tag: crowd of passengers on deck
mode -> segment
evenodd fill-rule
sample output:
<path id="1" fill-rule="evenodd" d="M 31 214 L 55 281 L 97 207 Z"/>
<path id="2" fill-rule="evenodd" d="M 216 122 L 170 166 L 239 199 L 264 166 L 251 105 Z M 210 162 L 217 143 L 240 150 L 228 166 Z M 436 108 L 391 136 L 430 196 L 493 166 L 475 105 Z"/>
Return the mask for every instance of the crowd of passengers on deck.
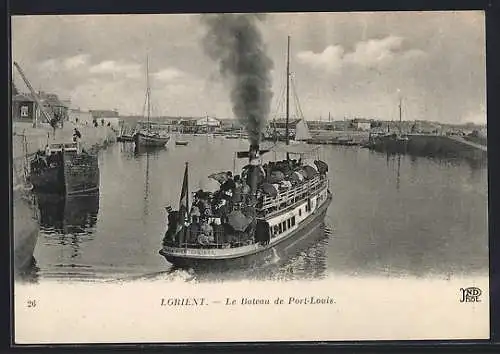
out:
<path id="1" fill-rule="evenodd" d="M 297 160 L 288 159 L 283 161 L 271 162 L 261 165 L 256 192 L 252 193 L 248 180 L 248 166 L 244 167 L 242 175 L 234 175 L 229 171 L 211 176 L 220 183 L 220 188 L 214 192 L 205 191 L 201 189 L 194 193 L 193 203 L 189 213 L 189 220 L 182 220 L 183 216 L 174 212 L 169 213 L 169 228 L 165 239 L 175 238 L 174 242 L 178 242 L 179 237 L 183 237 L 185 243 L 193 245 L 232 247 L 255 243 L 254 235 L 258 210 L 262 205 L 263 197 L 267 195 L 274 197 L 280 192 L 288 190 L 303 182 L 310 179 L 319 174 L 322 166 L 315 163 L 316 167 L 308 165 L 304 166 L 301 159 Z M 236 211 L 243 217 L 250 221 L 244 231 L 238 231 L 231 216 L 235 214 Z M 179 231 L 179 223 L 184 224 L 183 231 Z M 326 173 L 324 167 L 321 174 Z"/>

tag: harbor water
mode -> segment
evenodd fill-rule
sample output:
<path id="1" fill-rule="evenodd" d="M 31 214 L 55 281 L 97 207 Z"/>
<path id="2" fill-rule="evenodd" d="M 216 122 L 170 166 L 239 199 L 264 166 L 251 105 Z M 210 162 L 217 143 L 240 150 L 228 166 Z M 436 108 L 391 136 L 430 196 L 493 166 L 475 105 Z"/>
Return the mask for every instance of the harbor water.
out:
<path id="1" fill-rule="evenodd" d="M 100 188 L 99 194 L 62 200 L 47 196 L 39 198 L 40 233 L 34 255 L 33 267 L 27 278 L 93 281 L 111 281 L 119 279 L 186 279 L 209 280 L 245 278 L 266 279 L 315 279 L 333 274 L 362 276 L 415 277 L 434 276 L 444 278 L 454 275 L 487 274 L 488 264 L 487 185 L 487 167 L 458 160 L 443 160 L 382 154 L 357 147 L 319 146 L 319 156 L 329 164 L 330 189 L 334 195 L 319 236 L 314 244 L 288 259 L 273 258 L 252 269 L 214 273 L 196 274 L 188 270 L 174 270 L 158 253 L 166 227 L 166 205 L 177 209 L 185 162 L 189 162 L 189 191 L 213 188 L 216 183 L 206 178 L 210 173 L 242 167 L 247 161 L 235 161 L 233 152 L 248 149 L 248 141 L 218 137 L 181 137 L 190 143 L 186 146 L 176 146 L 174 137 L 163 150 L 136 152 L 133 143 L 117 143 L 99 152 Z"/>

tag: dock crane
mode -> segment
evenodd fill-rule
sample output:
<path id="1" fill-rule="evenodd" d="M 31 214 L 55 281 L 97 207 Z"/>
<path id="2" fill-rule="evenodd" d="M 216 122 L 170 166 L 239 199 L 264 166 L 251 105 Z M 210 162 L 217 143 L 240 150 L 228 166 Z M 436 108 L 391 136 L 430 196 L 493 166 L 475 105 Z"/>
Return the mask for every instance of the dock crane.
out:
<path id="1" fill-rule="evenodd" d="M 47 122 L 48 122 L 52 127 L 53 123 L 50 116 L 45 109 L 45 108 L 41 102 L 36 92 L 25 75 L 23 71 L 17 62 L 13 62 L 14 65 L 18 71 L 26 85 L 30 91 L 33 98 L 36 102 L 42 113 Z"/>

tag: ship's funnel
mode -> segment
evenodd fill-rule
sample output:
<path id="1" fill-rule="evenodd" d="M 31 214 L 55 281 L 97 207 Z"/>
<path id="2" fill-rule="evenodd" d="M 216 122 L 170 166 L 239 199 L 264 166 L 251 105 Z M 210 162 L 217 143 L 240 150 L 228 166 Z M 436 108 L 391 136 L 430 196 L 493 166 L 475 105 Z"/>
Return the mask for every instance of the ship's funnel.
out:
<path id="1" fill-rule="evenodd" d="M 250 144 L 249 155 L 249 163 L 253 165 L 258 164 L 257 162 L 260 160 L 260 154 L 259 145 L 252 144 L 251 146 Z"/>
<path id="2" fill-rule="evenodd" d="M 258 145 L 252 144 L 248 152 L 249 162 L 248 172 L 247 179 L 247 184 L 249 185 L 252 195 L 256 195 L 259 179 L 260 170 L 262 169 L 261 164 L 260 151 Z"/>

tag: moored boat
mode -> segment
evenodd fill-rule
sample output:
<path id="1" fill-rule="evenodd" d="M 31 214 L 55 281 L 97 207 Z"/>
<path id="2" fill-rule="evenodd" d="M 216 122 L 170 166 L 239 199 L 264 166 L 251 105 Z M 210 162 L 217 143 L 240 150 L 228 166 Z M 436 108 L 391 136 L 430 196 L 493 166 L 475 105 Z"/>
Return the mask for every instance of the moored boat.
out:
<path id="1" fill-rule="evenodd" d="M 188 141 L 178 140 L 176 140 L 175 145 L 182 146 L 186 146 L 188 145 Z"/>
<path id="2" fill-rule="evenodd" d="M 153 129 L 154 124 L 150 121 L 151 111 L 151 106 L 150 99 L 151 95 L 149 81 L 149 59 L 147 59 L 146 72 L 146 80 L 147 84 L 146 95 L 147 123 L 139 123 L 140 127 L 137 132 L 134 136 L 136 146 L 153 147 L 163 147 L 169 142 L 170 138 L 165 132 L 160 129 Z"/>
<path id="3" fill-rule="evenodd" d="M 53 143 L 48 145 L 44 151 L 38 151 L 30 162 L 30 174 L 28 178 L 36 193 L 43 193 L 69 195 L 83 194 L 99 190 L 99 172 L 98 159 L 97 155 L 83 150 L 78 142 L 72 142 L 70 143 Z"/>
<path id="4" fill-rule="evenodd" d="M 135 129 L 122 129 L 117 139 L 118 142 L 134 142 L 135 140 L 135 136 L 136 134 Z"/>
<path id="5" fill-rule="evenodd" d="M 163 135 L 158 132 L 155 132 L 151 130 L 140 130 L 135 136 L 135 143 L 140 146 L 155 147 L 163 147 L 167 144 L 171 137 Z"/>
<path id="6" fill-rule="evenodd" d="M 371 141 L 370 147 L 374 150 L 380 152 L 385 152 L 399 154 L 403 154 L 407 152 L 409 139 L 407 134 L 402 132 L 402 99 L 400 95 L 399 100 L 399 128 L 397 132 L 390 132 L 388 127 L 387 134 L 381 135 L 375 135 Z"/>
<path id="7" fill-rule="evenodd" d="M 373 150 L 380 152 L 396 153 L 403 154 L 407 152 L 408 144 L 409 139 L 407 135 L 404 135 L 396 133 L 391 133 L 393 134 L 388 134 L 374 137 L 373 141 L 371 146 Z"/>
<path id="8" fill-rule="evenodd" d="M 34 198 L 29 189 L 24 185 L 19 185 L 13 187 L 13 226 L 14 260 L 14 267 L 17 272 L 22 272 L 31 264 L 38 237 L 39 228 L 38 219 L 38 215 L 36 211 Z"/>
<path id="9" fill-rule="evenodd" d="M 249 152 L 239 153 L 240 157 L 248 156 L 249 162 L 240 175 L 233 177 L 225 172 L 211 175 L 221 183 L 220 190 L 212 192 L 197 191 L 191 210 L 188 204 L 188 169 L 186 165 L 179 209 L 175 211 L 169 209 L 168 226 L 160 253 L 171 263 L 178 267 L 243 266 L 264 260 L 274 249 L 283 253 L 308 239 L 323 223 L 324 216 L 332 199 L 332 195 L 328 188 L 327 164 L 317 159 L 313 165 L 304 165 L 299 161 L 290 159 L 262 164 L 260 155 L 266 151 L 260 151 L 258 147 L 252 146 Z M 302 155 L 295 146 L 283 148 L 288 154 L 294 153 Z"/>

